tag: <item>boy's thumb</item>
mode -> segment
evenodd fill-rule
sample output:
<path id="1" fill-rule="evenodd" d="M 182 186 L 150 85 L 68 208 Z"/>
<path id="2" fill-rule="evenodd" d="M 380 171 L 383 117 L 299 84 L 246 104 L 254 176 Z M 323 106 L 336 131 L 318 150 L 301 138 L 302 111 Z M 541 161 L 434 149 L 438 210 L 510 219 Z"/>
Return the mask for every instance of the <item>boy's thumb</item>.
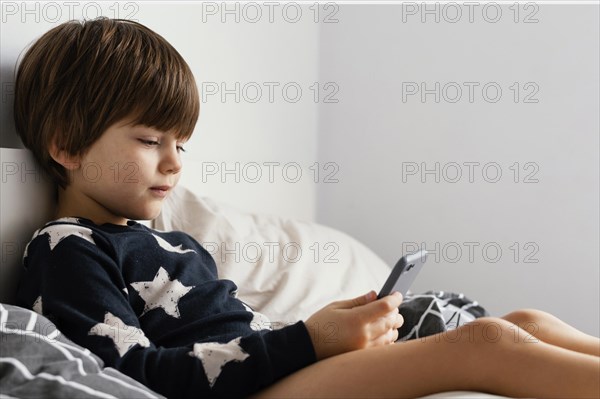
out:
<path id="1" fill-rule="evenodd" d="M 352 299 L 338 301 L 336 308 L 348 309 L 356 307 L 365 305 L 377 299 L 377 295 L 374 290 L 367 293 L 367 294 L 356 297 Z"/>

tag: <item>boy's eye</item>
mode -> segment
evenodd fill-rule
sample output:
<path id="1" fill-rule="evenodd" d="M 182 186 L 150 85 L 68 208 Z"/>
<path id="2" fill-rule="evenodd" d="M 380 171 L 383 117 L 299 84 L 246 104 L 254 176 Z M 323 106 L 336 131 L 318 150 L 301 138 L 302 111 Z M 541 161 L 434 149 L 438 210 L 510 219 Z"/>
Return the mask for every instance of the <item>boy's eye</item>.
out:
<path id="1" fill-rule="evenodd" d="M 149 146 L 157 146 L 161 144 L 159 141 L 155 140 L 141 139 L 137 139 L 143 144 Z M 182 145 L 177 145 L 176 147 L 178 152 L 184 152 L 186 151 Z"/>

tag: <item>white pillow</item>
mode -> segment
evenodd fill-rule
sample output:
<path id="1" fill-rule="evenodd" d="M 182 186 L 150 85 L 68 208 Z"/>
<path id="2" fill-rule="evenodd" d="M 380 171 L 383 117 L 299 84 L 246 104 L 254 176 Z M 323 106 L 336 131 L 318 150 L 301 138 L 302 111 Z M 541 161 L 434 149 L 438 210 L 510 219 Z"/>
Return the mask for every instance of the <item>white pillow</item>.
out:
<path id="1" fill-rule="evenodd" d="M 245 212 L 208 198 L 198 196 L 183 187 L 177 187 L 165 202 L 161 213 L 152 226 L 159 230 L 178 230 L 188 233 L 204 246 L 213 257 L 217 265 L 220 278 L 229 279 L 235 282 L 239 289 L 238 294 L 239 298 L 258 311 L 263 313 L 273 321 L 288 323 L 306 319 L 316 311 L 332 301 L 351 298 L 380 288 L 390 271 L 388 266 L 368 248 L 353 238 L 337 230 L 315 223 Z"/>

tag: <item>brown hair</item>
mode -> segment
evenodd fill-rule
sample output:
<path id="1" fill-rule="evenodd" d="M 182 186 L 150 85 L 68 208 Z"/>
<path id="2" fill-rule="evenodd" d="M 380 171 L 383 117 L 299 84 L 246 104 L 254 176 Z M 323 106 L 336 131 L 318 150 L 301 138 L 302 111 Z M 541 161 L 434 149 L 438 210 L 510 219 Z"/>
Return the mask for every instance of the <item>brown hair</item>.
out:
<path id="1" fill-rule="evenodd" d="M 163 131 L 174 130 L 178 139 L 186 139 L 191 136 L 199 114 L 199 99 L 197 87 L 191 71 L 181 55 L 162 37 L 143 25 L 132 21 L 101 17 L 95 20 L 66 22 L 48 31 L 29 48 L 19 66 L 15 83 L 14 114 L 16 129 L 26 147 L 32 151 L 45 170 L 63 187 L 69 184 L 67 173 L 49 154 L 49 146 L 53 139 L 58 148 L 72 155 L 81 155 L 98 139 L 109 126 L 126 117 L 131 117 L 134 124 L 142 124 Z"/>

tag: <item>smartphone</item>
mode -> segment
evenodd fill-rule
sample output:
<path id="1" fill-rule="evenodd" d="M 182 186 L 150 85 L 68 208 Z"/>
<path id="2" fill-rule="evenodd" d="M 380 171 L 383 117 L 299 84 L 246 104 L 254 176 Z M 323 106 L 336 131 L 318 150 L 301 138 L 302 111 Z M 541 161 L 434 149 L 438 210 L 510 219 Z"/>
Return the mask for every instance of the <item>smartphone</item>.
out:
<path id="1" fill-rule="evenodd" d="M 426 261 L 427 257 L 427 250 L 422 250 L 415 253 L 405 255 L 396 263 L 383 287 L 379 293 L 377 298 L 381 298 L 390 294 L 395 291 L 400 292 L 404 297 Z"/>

